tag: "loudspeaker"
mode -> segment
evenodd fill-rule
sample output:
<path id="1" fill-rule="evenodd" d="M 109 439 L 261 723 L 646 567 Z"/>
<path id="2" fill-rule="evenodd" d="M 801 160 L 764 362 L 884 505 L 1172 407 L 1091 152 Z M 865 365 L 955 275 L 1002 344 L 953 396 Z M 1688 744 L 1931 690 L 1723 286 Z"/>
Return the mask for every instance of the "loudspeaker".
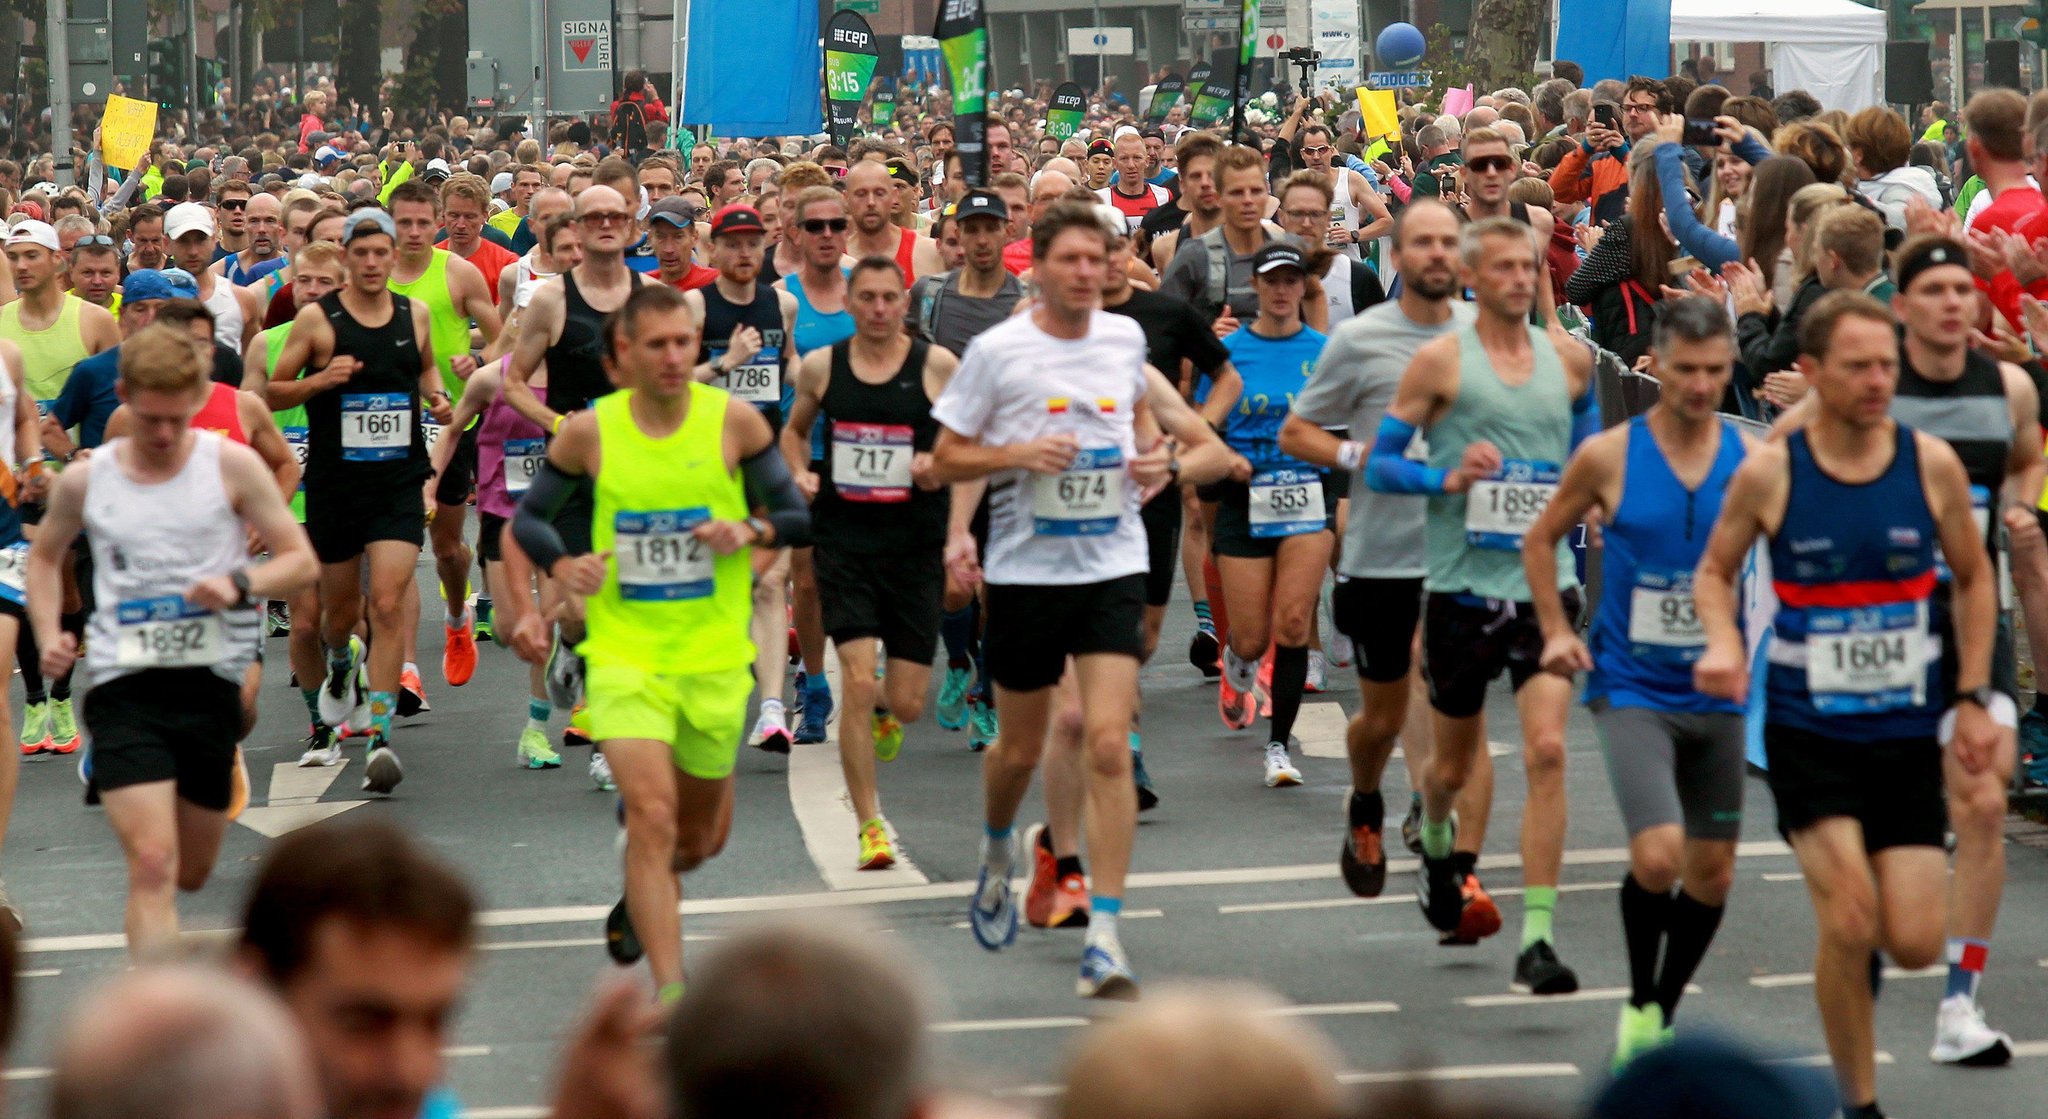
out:
<path id="1" fill-rule="evenodd" d="M 2022 44 L 2016 40 L 1989 40 L 1984 43 L 1985 55 L 1984 79 L 1987 85 L 1991 87 L 2019 90 L 2026 88 L 2021 84 L 2020 53 Z"/>
<path id="2" fill-rule="evenodd" d="M 1919 40 L 1888 42 L 1885 56 L 1885 100 L 1894 104 L 1915 105 L 1924 104 L 1934 99 L 1929 44 Z"/>

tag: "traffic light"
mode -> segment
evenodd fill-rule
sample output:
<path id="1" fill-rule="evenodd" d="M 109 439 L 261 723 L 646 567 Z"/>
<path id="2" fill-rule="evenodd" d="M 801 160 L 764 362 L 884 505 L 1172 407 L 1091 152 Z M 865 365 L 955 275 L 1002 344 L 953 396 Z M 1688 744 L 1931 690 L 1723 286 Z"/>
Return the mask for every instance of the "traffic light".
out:
<path id="1" fill-rule="evenodd" d="M 187 102 L 184 94 L 182 38 L 173 38 L 150 41 L 147 62 L 147 93 L 166 111 L 174 111 Z"/>

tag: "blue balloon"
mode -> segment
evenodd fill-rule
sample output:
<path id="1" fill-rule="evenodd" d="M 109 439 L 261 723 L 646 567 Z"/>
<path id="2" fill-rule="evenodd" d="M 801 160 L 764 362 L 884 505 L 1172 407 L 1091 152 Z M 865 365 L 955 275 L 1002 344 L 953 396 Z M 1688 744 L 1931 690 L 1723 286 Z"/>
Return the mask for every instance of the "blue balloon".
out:
<path id="1" fill-rule="evenodd" d="M 1384 27 L 1376 39 L 1375 54 L 1380 65 L 1392 69 L 1403 69 L 1415 66 L 1422 60 L 1426 52 L 1426 43 L 1422 32 L 1409 23 L 1397 22 Z"/>

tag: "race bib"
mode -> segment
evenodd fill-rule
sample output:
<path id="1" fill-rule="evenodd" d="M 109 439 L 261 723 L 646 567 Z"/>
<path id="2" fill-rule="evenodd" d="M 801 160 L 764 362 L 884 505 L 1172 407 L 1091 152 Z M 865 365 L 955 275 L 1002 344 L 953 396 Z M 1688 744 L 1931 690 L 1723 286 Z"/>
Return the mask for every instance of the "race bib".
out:
<path id="1" fill-rule="evenodd" d="M 1056 475 L 1033 475 L 1034 532 L 1041 535 L 1060 536 L 1106 535 L 1115 531 L 1124 511 L 1125 497 L 1124 459 L 1118 447 L 1080 449 L 1069 468 Z"/>
<path id="2" fill-rule="evenodd" d="M 1500 550 L 1519 550 L 1522 538 L 1542 513 L 1556 490 L 1560 475 L 1559 467 L 1554 463 L 1507 459 L 1493 475 L 1472 485 L 1467 495 L 1465 528 L 1467 543 L 1472 547 Z"/>
<path id="3" fill-rule="evenodd" d="M 503 464 L 506 492 L 515 497 L 528 491 L 546 458 L 546 440 L 542 438 L 506 439 L 503 450 Z"/>
<path id="4" fill-rule="evenodd" d="M 1635 584 L 1631 591 L 1628 638 L 1635 656 L 1690 665 L 1704 650 L 1705 639 L 1694 601 L 1692 571 L 1643 567 L 1638 569 Z"/>
<path id="5" fill-rule="evenodd" d="M 301 472 L 301 478 L 298 489 L 301 493 L 304 489 L 304 472 L 308 462 L 309 452 L 309 429 L 303 426 L 282 427 L 282 433 Z"/>
<path id="6" fill-rule="evenodd" d="M 117 608 L 116 667 L 130 670 L 212 666 L 223 659 L 226 651 L 221 616 L 187 603 L 181 596 L 173 595 L 154 598 L 124 601 Z"/>
<path id="7" fill-rule="evenodd" d="M 1299 535 L 1324 530 L 1327 518 L 1320 472 L 1310 470 L 1276 469 L 1255 473 L 1250 482 L 1248 505 L 1251 537 L 1272 538 Z"/>
<path id="8" fill-rule="evenodd" d="M 430 454 L 442 434 L 443 426 L 439 422 L 433 419 L 431 413 L 423 407 L 420 413 L 420 420 L 423 443 Z"/>
<path id="9" fill-rule="evenodd" d="M 1815 709 L 1826 714 L 1862 714 L 1890 711 L 1923 705 L 1926 701 L 1927 653 L 1927 612 L 1924 600 L 1860 608 L 1808 608 L 1807 683 Z"/>
<path id="10" fill-rule="evenodd" d="M 391 461 L 403 458 L 409 453 L 411 445 L 412 406 L 408 395 L 400 393 L 349 393 L 342 397 L 341 435 L 343 461 L 367 462 Z"/>
<path id="11" fill-rule="evenodd" d="M 875 503 L 901 503 L 910 500 L 913 430 L 908 424 L 872 424 L 834 421 L 832 425 L 832 479 L 836 492 L 847 501 Z"/>
<path id="12" fill-rule="evenodd" d="M 633 601 L 676 601 L 708 597 L 714 589 L 715 552 L 692 535 L 691 529 L 710 520 L 707 507 L 639 512 L 621 511 L 615 515 L 613 553 L 621 598 Z"/>
<path id="13" fill-rule="evenodd" d="M 17 605 L 25 605 L 26 564 L 29 548 L 27 542 L 19 542 L 0 550 L 0 597 Z"/>
<path id="14" fill-rule="evenodd" d="M 781 368 L 778 347 L 762 347 L 747 364 L 734 367 L 726 377 L 724 386 L 735 398 L 760 407 L 778 406 L 781 399 Z M 717 346 L 712 349 L 713 361 L 719 360 L 725 354 L 725 347 Z"/>

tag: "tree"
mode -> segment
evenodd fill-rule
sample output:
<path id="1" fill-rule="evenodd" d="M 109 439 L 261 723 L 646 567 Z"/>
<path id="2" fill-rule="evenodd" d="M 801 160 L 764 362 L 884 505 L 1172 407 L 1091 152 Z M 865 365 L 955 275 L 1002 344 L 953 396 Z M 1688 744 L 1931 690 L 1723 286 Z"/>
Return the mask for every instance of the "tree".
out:
<path id="1" fill-rule="evenodd" d="M 1468 55 L 1474 68 L 1478 85 L 1484 89 L 1500 88 L 1504 83 L 1532 70 L 1539 51 L 1539 39 L 1549 17 L 1548 4 L 1535 0 L 1476 0 L 1468 41 Z"/>

